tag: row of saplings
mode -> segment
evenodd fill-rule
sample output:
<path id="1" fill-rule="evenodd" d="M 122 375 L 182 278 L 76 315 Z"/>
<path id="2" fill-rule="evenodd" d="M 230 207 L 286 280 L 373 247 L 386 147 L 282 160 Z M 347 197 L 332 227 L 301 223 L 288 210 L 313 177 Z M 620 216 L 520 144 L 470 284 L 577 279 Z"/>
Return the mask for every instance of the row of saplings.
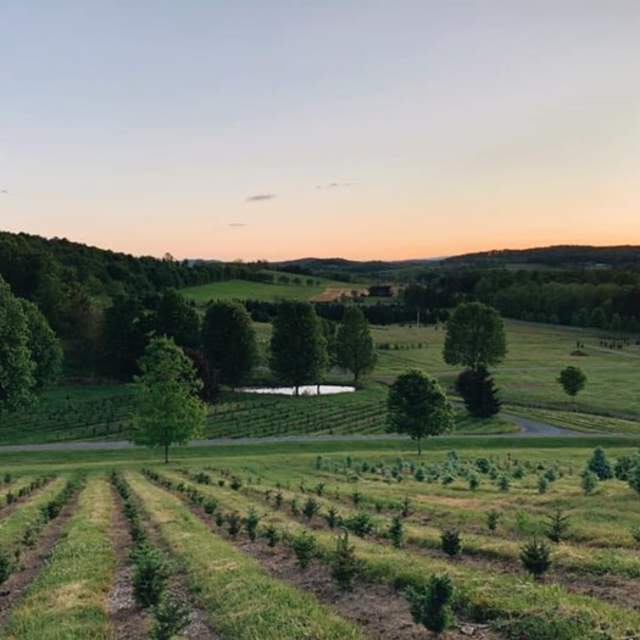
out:
<path id="1" fill-rule="evenodd" d="M 129 530 L 133 544 L 130 555 L 133 566 L 132 580 L 134 596 L 140 606 L 151 612 L 154 622 L 151 632 L 152 640 L 169 640 L 186 628 L 190 622 L 189 608 L 169 591 L 170 580 L 174 570 L 171 563 L 164 553 L 150 542 L 129 486 L 120 473 L 112 470 L 111 481 L 122 501 L 123 510 L 129 526 Z"/>
<path id="2" fill-rule="evenodd" d="M 218 528 L 224 529 L 233 540 L 244 531 L 251 542 L 255 542 L 259 535 L 265 539 L 267 546 L 272 548 L 281 543 L 288 545 L 292 550 L 301 569 L 306 569 L 314 558 L 323 556 L 316 538 L 305 530 L 298 534 L 280 530 L 271 523 L 259 529 L 261 518 L 252 506 L 243 518 L 237 511 L 223 512 L 215 498 L 205 496 L 194 486 L 181 482 L 175 482 L 149 469 L 143 469 L 144 476 L 170 491 L 177 491 L 212 518 Z M 374 526 L 368 513 L 362 511 L 348 518 L 341 517 L 332 506 L 324 516 L 330 529 L 341 529 L 334 552 L 326 555 L 331 567 L 331 576 L 342 591 L 351 590 L 354 579 L 362 572 L 362 562 L 356 557 L 355 548 L 349 541 L 349 530 L 362 538 L 374 532 Z M 452 624 L 451 605 L 454 593 L 453 585 L 449 575 L 433 575 L 421 589 L 411 588 L 406 591 L 414 621 L 439 634 Z M 540 578 L 551 567 L 551 548 L 545 541 L 535 538 L 522 546 L 520 556 L 523 566 L 535 577 Z M 404 547 L 404 534 L 403 519 L 410 515 L 410 502 L 405 498 L 401 514 L 393 518 L 385 535 L 397 549 Z M 546 536 L 557 542 L 564 538 L 568 527 L 567 517 L 559 509 L 550 518 Z M 461 539 L 458 530 L 450 529 L 442 532 L 441 541 L 443 551 L 452 558 L 461 552 Z M 304 515 L 308 521 L 320 514 L 320 506 L 313 496 L 309 496 L 303 505 L 299 507 L 295 498 L 290 503 L 292 515 Z M 184 471 L 192 480 L 201 484 L 212 484 L 210 476 L 203 472 L 192 474 Z M 269 489 L 265 494 L 268 502 L 272 497 L 276 508 L 283 506 L 284 498 L 279 490 L 274 496 Z M 488 517 L 488 526 L 491 531 L 496 529 L 499 518 L 498 512 L 491 512 Z M 238 491 L 243 484 L 237 476 L 232 476 L 229 486 Z M 221 478 L 217 483 L 223 486 L 227 483 Z"/>
<path id="3" fill-rule="evenodd" d="M 84 484 L 84 476 L 77 476 L 67 481 L 65 485 L 58 494 L 41 507 L 36 517 L 25 530 L 21 538 L 16 540 L 12 551 L 0 549 L 0 585 L 4 582 L 15 572 L 21 569 L 21 560 L 23 547 L 32 549 L 36 544 L 44 527 L 57 517 L 70 500 L 80 489 Z M 52 478 L 51 476 L 43 476 L 36 479 L 24 488 L 28 491 L 26 495 L 46 485 Z"/>
<path id="4" fill-rule="evenodd" d="M 27 497 L 37 490 L 45 486 L 52 478 L 52 476 L 40 476 L 32 481 L 28 484 L 22 486 L 18 491 L 10 490 L 5 494 L 5 503 L 7 506 L 17 502 L 21 499 Z M 6 474 L 4 478 L 5 485 L 12 482 L 12 477 L 10 474 Z"/>

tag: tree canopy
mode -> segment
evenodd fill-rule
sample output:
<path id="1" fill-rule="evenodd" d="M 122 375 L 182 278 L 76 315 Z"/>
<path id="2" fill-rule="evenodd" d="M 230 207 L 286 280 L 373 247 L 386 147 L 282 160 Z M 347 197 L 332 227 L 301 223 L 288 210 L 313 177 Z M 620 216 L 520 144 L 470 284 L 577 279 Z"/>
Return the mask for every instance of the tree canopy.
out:
<path id="1" fill-rule="evenodd" d="M 134 443 L 151 447 L 160 447 L 164 448 L 165 462 L 168 462 L 169 447 L 174 444 L 185 444 L 200 433 L 207 411 L 206 406 L 198 396 L 202 383 L 196 373 L 194 364 L 175 343 L 170 337 L 155 337 L 149 343 L 139 363 L 141 374 L 135 378 L 136 408 L 133 416 L 134 436 Z"/>
<path id="2" fill-rule="evenodd" d="M 312 305 L 306 302 L 284 301 L 279 304 L 277 314 L 273 322 L 273 329 L 270 347 L 271 354 L 270 363 L 275 376 L 283 383 L 293 385 L 298 393 L 299 386 L 306 383 L 317 383 L 327 364 L 327 348 L 321 324 Z"/>
<path id="3" fill-rule="evenodd" d="M 23 307 L 18 299 L 12 293 L 7 283 L 0 276 L 0 410 L 14 410 L 29 402 L 32 396 L 32 390 L 36 383 L 35 373 L 36 365 L 32 359 L 29 347 L 30 334 L 28 321 Z"/>
<path id="4" fill-rule="evenodd" d="M 221 383 L 233 386 L 238 386 L 247 380 L 256 363 L 257 355 L 257 345 L 255 332 L 249 315 L 243 305 L 233 302 L 220 302 L 210 304 L 206 312 L 202 331 L 203 349 L 212 366 L 219 372 Z"/>
<path id="5" fill-rule="evenodd" d="M 456 308 L 448 321 L 443 353 L 444 359 L 447 364 L 454 365 L 460 364 L 475 370 L 482 366 L 487 367 L 500 363 L 506 354 L 506 338 L 502 319 L 497 311 L 493 308 L 478 302 L 460 304 Z"/>
<path id="6" fill-rule="evenodd" d="M 346 311 L 337 333 L 337 359 L 339 366 L 350 371 L 354 374 L 354 381 L 358 381 L 361 375 L 371 371 L 375 364 L 376 358 L 373 340 L 370 333 L 368 321 L 361 310 L 355 306 L 349 306 Z"/>
<path id="7" fill-rule="evenodd" d="M 587 378 L 583 371 L 578 367 L 571 365 L 561 371 L 558 381 L 562 386 L 565 392 L 568 395 L 573 398 L 583 389 L 587 382 Z"/>
<path id="8" fill-rule="evenodd" d="M 391 432 L 404 433 L 417 441 L 418 453 L 421 453 L 421 442 L 422 438 L 441 434 L 453 428 L 453 412 L 444 392 L 437 381 L 416 370 L 412 370 L 400 375 L 390 387 L 387 400 L 388 418 L 387 430 Z"/>

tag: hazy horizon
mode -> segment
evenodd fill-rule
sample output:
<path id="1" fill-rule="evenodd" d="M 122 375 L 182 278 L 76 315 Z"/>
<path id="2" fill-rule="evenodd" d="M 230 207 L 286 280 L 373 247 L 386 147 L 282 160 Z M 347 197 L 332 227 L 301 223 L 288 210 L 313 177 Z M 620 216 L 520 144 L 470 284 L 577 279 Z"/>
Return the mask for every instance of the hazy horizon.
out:
<path id="1" fill-rule="evenodd" d="M 172 254 L 178 258 L 286 260 L 306 256 L 391 260 L 425 259 L 485 250 L 570 244 L 615 245 L 640 243 L 640 195 L 636 186 L 640 152 L 640 3 L 620 0 L 609 3 L 568 1 L 453 3 L 401 1 L 392 6 L 379 1 L 312 4 L 293 2 L 222 4 L 139 2 L 131 6 L 109 2 L 94 6 L 65 1 L 53 5 L 13 4 L 0 8 L 4 28 L 0 46 L 0 229 L 60 237 L 138 255 Z"/>

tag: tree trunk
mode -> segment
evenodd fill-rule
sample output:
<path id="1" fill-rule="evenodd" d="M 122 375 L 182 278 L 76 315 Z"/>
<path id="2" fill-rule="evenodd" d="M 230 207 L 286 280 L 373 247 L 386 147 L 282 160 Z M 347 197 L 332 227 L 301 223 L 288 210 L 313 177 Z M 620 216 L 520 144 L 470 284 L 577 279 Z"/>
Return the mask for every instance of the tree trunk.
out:
<path id="1" fill-rule="evenodd" d="M 164 459 L 165 464 L 168 464 L 169 460 L 168 454 L 169 450 L 169 445 L 167 444 L 164 445 L 165 461 Z"/>
<path id="2" fill-rule="evenodd" d="M 419 437 L 418 436 L 417 441 L 418 454 L 420 457 L 422 453 L 421 442 L 421 438 Z"/>
<path id="3" fill-rule="evenodd" d="M 299 385 L 296 384 L 295 387 L 295 396 L 298 397 L 299 395 Z"/>

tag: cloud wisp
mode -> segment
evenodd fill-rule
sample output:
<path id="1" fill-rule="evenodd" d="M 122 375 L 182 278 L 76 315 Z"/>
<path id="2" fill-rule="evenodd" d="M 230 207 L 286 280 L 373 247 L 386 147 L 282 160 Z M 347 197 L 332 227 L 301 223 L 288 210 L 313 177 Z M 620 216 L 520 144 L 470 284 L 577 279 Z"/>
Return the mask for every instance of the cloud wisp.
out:
<path id="1" fill-rule="evenodd" d="M 248 202 L 259 202 L 271 200 L 276 198 L 276 194 L 272 194 L 268 193 L 269 194 L 258 194 L 247 197 L 246 200 Z"/>
<path id="2" fill-rule="evenodd" d="M 229 223 L 228 227 L 229 226 L 231 228 L 242 228 L 247 226 L 247 224 L 245 223 L 236 222 L 234 223 Z"/>
<path id="3" fill-rule="evenodd" d="M 329 182 L 331 183 L 319 184 L 315 188 L 324 190 L 333 189 L 348 188 L 352 186 L 352 183 L 346 182 Z"/>

